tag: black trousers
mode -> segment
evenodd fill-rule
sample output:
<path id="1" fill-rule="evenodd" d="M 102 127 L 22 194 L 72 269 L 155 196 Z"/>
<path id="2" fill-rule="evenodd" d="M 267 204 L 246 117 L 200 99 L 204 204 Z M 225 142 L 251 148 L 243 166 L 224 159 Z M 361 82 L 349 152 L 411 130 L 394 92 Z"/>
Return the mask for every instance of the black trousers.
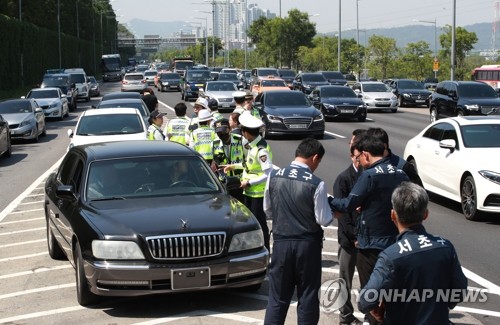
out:
<path id="1" fill-rule="evenodd" d="M 373 270 L 381 250 L 377 249 L 358 249 L 356 267 L 358 271 L 361 288 L 364 288 L 368 281 Z M 379 324 L 369 313 L 365 315 L 365 319 L 367 319 L 371 325 Z"/>
<path id="2" fill-rule="evenodd" d="M 319 320 L 319 304 L 318 291 L 321 285 L 321 257 L 322 246 L 321 242 L 305 240 L 279 240 L 274 242 L 271 262 L 268 275 L 269 279 L 269 294 L 265 317 L 264 324 L 284 324 L 288 309 L 296 287 L 298 300 L 297 313 L 297 323 L 302 325 L 309 324 L 317 324 Z"/>
<path id="3" fill-rule="evenodd" d="M 264 243 L 266 248 L 270 251 L 270 235 L 268 226 L 266 216 L 263 209 L 263 197 L 259 198 L 250 197 L 245 195 L 245 204 L 247 207 L 254 215 L 257 219 L 262 229 L 264 238 Z"/>

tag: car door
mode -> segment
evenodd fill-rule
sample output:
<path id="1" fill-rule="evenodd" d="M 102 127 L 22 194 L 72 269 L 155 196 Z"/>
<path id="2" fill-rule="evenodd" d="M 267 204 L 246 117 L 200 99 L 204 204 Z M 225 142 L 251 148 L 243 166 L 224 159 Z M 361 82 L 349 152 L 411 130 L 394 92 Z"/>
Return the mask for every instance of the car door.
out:
<path id="1" fill-rule="evenodd" d="M 448 82 L 450 83 L 446 83 L 446 87 L 447 95 L 445 98 L 444 107 L 444 112 L 445 116 L 451 117 L 456 115 L 456 103 L 458 98 L 457 87 L 454 83 Z"/>
<path id="2" fill-rule="evenodd" d="M 38 130 L 40 130 L 40 132 L 43 130 L 45 130 L 45 116 L 42 109 L 38 104 L 36 101 L 32 100 L 31 102 L 32 110 L 33 110 L 35 119 L 37 124 Z"/>
<path id="3" fill-rule="evenodd" d="M 440 124 L 436 124 L 426 130 L 422 137 L 418 139 L 414 149 L 415 151 L 411 153 L 415 158 L 419 175 L 425 185 L 426 189 L 430 189 L 427 187 L 435 187 L 436 183 L 434 177 L 434 169 L 436 168 L 435 155 L 439 147 L 439 138 L 440 140 L 443 132 L 440 126 Z"/>
<path id="4" fill-rule="evenodd" d="M 8 138 L 10 130 L 9 129 L 7 121 L 0 115 L 0 153 L 7 151 L 8 145 Z"/>

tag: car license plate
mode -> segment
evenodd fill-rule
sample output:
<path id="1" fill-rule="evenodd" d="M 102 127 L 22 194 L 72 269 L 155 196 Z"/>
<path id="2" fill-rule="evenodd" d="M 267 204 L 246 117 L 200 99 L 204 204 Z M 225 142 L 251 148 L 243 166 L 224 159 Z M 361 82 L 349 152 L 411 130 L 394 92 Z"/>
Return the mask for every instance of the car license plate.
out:
<path id="1" fill-rule="evenodd" d="M 203 84 L 196 84 L 195 86 L 199 87 L 203 87 Z"/>
<path id="2" fill-rule="evenodd" d="M 305 124 L 290 124 L 289 127 L 291 129 L 306 129 L 307 127 L 307 125 Z"/>
<path id="3" fill-rule="evenodd" d="M 340 112 L 343 113 L 352 113 L 355 111 L 352 109 L 341 109 Z"/>
<path id="4" fill-rule="evenodd" d="M 231 106 L 228 104 L 222 104 L 222 107 L 224 108 L 228 108 Z"/>
<path id="5" fill-rule="evenodd" d="M 423 103 L 426 101 L 424 100 L 416 100 L 416 103 Z"/>
<path id="6" fill-rule="evenodd" d="M 171 270 L 171 290 L 176 290 L 202 288 L 210 287 L 210 267 L 202 267 L 200 268 L 178 269 Z"/>

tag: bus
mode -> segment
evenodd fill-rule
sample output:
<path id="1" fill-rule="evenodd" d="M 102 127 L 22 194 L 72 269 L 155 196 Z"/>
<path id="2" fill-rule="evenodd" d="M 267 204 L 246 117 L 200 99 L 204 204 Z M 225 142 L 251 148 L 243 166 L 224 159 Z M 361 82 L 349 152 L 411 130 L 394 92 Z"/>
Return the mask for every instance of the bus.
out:
<path id="1" fill-rule="evenodd" d="M 192 57 L 188 56 L 186 57 L 175 57 L 172 61 L 170 68 L 171 68 L 173 72 L 177 72 L 181 77 L 184 77 L 185 73 L 185 71 L 194 65 L 194 61 L 193 61 Z"/>
<path id="2" fill-rule="evenodd" d="M 486 83 L 496 89 L 500 88 L 500 65 L 484 65 L 474 69 L 472 73 L 472 79 L 478 81 Z"/>
<path id="3" fill-rule="evenodd" d="M 103 82 L 114 80 L 121 80 L 123 76 L 122 69 L 121 58 L 120 54 L 108 54 L 102 55 L 101 62 L 101 70 Z"/>

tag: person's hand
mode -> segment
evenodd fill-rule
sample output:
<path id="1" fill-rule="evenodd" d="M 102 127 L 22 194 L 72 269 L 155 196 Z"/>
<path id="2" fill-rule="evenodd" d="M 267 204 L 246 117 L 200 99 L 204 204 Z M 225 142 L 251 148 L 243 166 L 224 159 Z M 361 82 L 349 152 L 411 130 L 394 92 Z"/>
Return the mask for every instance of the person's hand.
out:
<path id="1" fill-rule="evenodd" d="M 241 186 L 241 188 L 245 188 L 249 186 L 249 182 L 248 180 L 244 180 L 242 181 L 241 182 L 240 188 Z"/>
<path id="2" fill-rule="evenodd" d="M 218 167 L 216 163 L 212 161 L 211 166 L 212 171 L 215 172 L 217 171 Z"/>
<path id="3" fill-rule="evenodd" d="M 370 314 L 374 317 L 376 321 L 380 323 L 383 322 L 384 318 L 385 309 L 383 300 L 376 308 L 370 311 Z"/>
<path id="4" fill-rule="evenodd" d="M 343 213 L 338 211 L 334 211 L 334 217 L 338 219 L 341 217 L 342 217 Z"/>
<path id="5" fill-rule="evenodd" d="M 224 168 L 224 173 L 226 173 L 226 174 L 230 171 L 234 170 L 234 166 L 232 165 L 225 165 Z M 221 167 L 224 165 L 219 166 Z"/>

